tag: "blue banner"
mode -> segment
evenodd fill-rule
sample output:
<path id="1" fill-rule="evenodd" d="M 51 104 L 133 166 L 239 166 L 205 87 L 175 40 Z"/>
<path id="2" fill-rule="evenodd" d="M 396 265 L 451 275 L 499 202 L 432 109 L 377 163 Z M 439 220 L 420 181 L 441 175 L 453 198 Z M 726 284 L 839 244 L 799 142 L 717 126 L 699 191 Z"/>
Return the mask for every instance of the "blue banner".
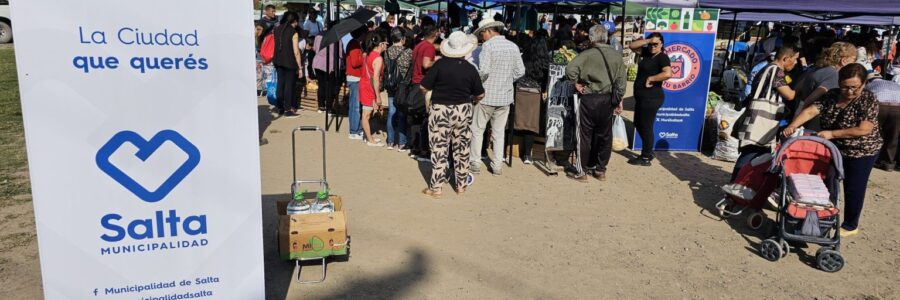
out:
<path id="1" fill-rule="evenodd" d="M 663 84 L 665 100 L 657 114 L 654 126 L 655 149 L 660 150 L 687 151 L 699 151 L 705 117 L 707 96 L 709 90 L 717 23 L 718 10 L 685 9 L 683 16 L 678 16 L 683 20 L 692 15 L 696 18 L 692 21 L 681 21 L 685 26 L 673 31 L 678 25 L 670 15 L 668 24 L 662 25 L 662 21 L 656 22 L 657 29 L 661 26 L 669 30 L 646 30 L 647 36 L 652 32 L 661 32 L 665 41 L 665 50 L 671 61 L 672 77 Z M 638 134 L 634 134 L 634 150 L 642 149 L 643 142 Z"/>

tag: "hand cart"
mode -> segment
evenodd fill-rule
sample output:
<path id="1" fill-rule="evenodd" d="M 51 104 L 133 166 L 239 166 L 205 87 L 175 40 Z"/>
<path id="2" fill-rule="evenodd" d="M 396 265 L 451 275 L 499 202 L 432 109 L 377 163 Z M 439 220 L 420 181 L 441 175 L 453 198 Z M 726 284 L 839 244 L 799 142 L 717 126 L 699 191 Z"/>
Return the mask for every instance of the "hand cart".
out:
<path id="1" fill-rule="evenodd" d="M 291 191 L 292 201 L 297 201 L 292 198 L 297 197 L 303 199 L 302 201 L 308 201 L 310 197 L 316 200 L 310 206 L 320 205 L 323 193 L 327 199 L 341 199 L 328 193 L 330 192 L 326 172 L 327 168 L 325 135 L 327 131 L 317 126 L 301 126 L 292 130 L 292 166 L 293 180 L 291 186 Z M 350 239 L 347 235 L 344 243 L 333 243 L 327 246 L 332 247 L 332 251 L 326 251 L 327 254 L 320 255 L 313 257 L 307 257 L 289 252 L 287 256 L 283 252 L 281 256 L 289 260 L 294 260 L 297 268 L 298 268 L 297 281 L 302 284 L 319 283 L 324 281 L 326 276 L 326 258 L 330 256 L 341 255 L 349 256 Z M 316 131 L 321 134 L 322 150 L 322 178 L 318 179 L 298 179 L 297 156 L 297 134 L 300 132 L 309 132 Z M 322 271 L 319 280 L 305 281 L 301 279 L 302 261 L 314 261 L 316 260 L 321 261 Z M 343 212 L 340 207 L 340 200 L 335 203 L 328 200 L 332 204 L 333 208 L 330 212 L 314 213 L 299 216 L 312 216 L 319 215 L 334 218 L 336 214 L 341 214 L 341 220 L 345 220 L 343 217 Z M 303 185 L 309 185 L 314 184 L 319 186 L 319 193 L 313 192 L 307 193 L 299 188 Z M 285 251 L 281 246 L 282 244 L 280 231 L 277 233 L 280 251 Z M 291 214 L 287 213 L 283 217 L 291 218 Z M 333 251 L 334 248 L 342 248 L 342 251 Z M 346 230 L 346 223 L 343 223 L 343 229 Z M 283 230 L 280 224 L 278 230 Z M 335 230 L 329 229 L 329 233 Z M 325 247 L 323 243 L 321 248 Z"/>

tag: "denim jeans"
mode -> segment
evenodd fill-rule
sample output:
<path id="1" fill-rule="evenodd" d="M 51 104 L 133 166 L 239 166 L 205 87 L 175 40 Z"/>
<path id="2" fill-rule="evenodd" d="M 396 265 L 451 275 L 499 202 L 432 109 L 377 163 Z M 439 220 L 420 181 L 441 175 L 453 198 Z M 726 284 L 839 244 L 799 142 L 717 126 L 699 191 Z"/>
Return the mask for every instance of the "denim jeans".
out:
<path id="1" fill-rule="evenodd" d="M 405 146 L 407 142 L 406 127 L 406 115 L 397 110 L 394 104 L 394 97 L 388 97 L 389 103 L 389 109 L 387 121 L 387 145 L 395 145 Z M 395 142 L 394 136 L 397 137 Z"/>
<path id="2" fill-rule="evenodd" d="M 362 135 L 363 132 L 361 126 L 361 116 L 359 96 L 359 82 L 352 82 L 348 81 L 347 83 L 349 88 L 349 109 L 348 113 L 349 123 L 349 134 L 353 134 Z"/>

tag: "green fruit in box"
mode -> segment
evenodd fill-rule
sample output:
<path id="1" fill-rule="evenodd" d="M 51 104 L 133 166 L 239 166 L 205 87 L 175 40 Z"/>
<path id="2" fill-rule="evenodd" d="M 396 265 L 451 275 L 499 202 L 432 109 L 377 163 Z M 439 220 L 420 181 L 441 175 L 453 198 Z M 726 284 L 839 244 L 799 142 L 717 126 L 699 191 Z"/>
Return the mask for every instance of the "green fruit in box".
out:
<path id="1" fill-rule="evenodd" d="M 628 81 L 632 81 L 636 80 L 637 70 L 637 65 L 633 64 L 627 66 L 627 79 Z"/>

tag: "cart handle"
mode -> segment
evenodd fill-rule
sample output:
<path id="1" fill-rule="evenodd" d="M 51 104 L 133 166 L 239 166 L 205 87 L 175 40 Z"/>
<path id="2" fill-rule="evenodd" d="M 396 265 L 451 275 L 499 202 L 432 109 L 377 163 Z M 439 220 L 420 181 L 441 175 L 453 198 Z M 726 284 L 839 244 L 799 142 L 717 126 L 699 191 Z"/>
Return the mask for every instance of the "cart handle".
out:
<path id="1" fill-rule="evenodd" d="M 326 159 L 326 131 L 318 126 L 300 126 L 292 129 L 292 166 L 293 180 L 295 183 L 298 182 L 297 177 L 297 170 L 296 147 L 296 133 L 299 131 L 316 131 L 320 132 L 321 136 L 322 144 L 322 163 L 323 165 L 321 182 L 327 182 L 327 177 L 326 172 L 327 168 Z"/>

